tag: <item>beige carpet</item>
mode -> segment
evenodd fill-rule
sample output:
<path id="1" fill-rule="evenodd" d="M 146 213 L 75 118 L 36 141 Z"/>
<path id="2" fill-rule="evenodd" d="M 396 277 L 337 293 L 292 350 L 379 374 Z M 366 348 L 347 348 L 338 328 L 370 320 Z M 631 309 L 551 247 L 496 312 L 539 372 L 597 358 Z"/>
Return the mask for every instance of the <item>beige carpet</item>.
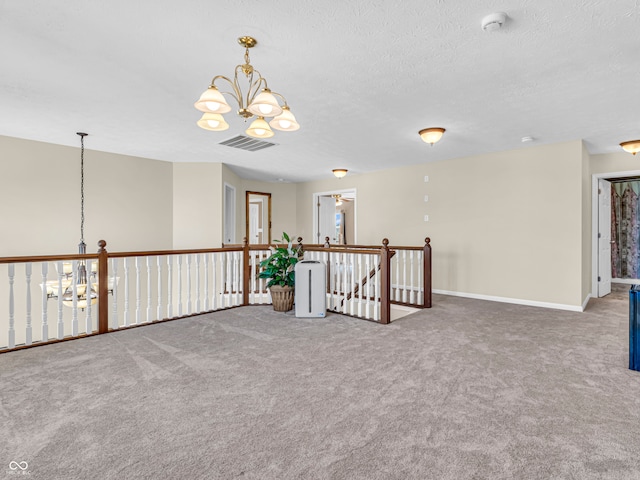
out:
<path id="1" fill-rule="evenodd" d="M 0 477 L 17 478 L 23 466 L 33 479 L 433 479 L 591 479 L 640 479 L 640 373 L 628 370 L 628 303 L 625 293 L 592 301 L 584 314 L 434 295 L 434 308 L 404 318 L 386 327 L 333 314 L 324 319 L 300 319 L 271 311 L 269 307 L 247 307 L 70 342 L 0 355 Z"/>

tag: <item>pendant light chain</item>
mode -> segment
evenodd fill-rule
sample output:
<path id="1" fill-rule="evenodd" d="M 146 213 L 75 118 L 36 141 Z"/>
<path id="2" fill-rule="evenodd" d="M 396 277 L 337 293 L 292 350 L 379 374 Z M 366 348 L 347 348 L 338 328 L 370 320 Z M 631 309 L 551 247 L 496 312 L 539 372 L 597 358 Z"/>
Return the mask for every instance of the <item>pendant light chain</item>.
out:
<path id="1" fill-rule="evenodd" d="M 84 137 L 89 134 L 79 132 L 77 133 L 81 138 L 81 215 L 80 232 L 81 234 L 80 243 L 84 245 L 84 223 L 85 219 L 84 208 Z"/>

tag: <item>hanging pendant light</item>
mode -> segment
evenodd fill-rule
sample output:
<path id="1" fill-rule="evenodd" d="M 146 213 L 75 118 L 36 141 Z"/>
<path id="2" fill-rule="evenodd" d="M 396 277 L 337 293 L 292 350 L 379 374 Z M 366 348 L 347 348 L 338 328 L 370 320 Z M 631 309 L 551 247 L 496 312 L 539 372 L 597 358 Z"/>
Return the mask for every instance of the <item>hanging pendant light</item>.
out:
<path id="1" fill-rule="evenodd" d="M 75 302 L 77 307 L 83 309 L 87 307 L 88 303 L 94 305 L 97 301 L 97 293 L 93 284 L 87 274 L 86 261 L 85 259 L 78 261 L 75 277 L 67 287 L 62 295 L 63 304 L 72 308 Z M 81 179 L 81 186 L 80 190 L 81 194 L 80 223 L 80 242 L 78 246 L 79 254 L 83 255 L 86 254 L 86 245 L 84 241 L 84 223 L 85 219 L 84 210 L 84 138 L 89 134 L 81 132 L 77 132 L 81 140 L 81 161 L 80 165 Z M 97 270 L 97 264 L 94 263 L 95 269 L 92 267 L 91 277 L 95 277 Z"/>

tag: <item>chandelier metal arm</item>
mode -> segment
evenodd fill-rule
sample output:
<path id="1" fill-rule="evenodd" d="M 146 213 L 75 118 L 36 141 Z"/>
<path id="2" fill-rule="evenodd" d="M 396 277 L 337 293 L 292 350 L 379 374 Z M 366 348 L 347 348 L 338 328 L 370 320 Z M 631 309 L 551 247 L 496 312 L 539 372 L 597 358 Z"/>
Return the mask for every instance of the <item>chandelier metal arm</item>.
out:
<path id="1" fill-rule="evenodd" d="M 271 94 L 275 96 L 280 98 L 282 100 L 283 104 L 283 106 L 288 107 L 288 104 L 285 97 L 277 92 L 271 91 Z"/>
<path id="2" fill-rule="evenodd" d="M 227 77 L 223 75 L 216 75 L 211 82 L 211 86 L 216 86 L 215 84 L 216 80 L 222 80 L 226 81 L 233 90 L 233 92 L 225 91 L 220 91 L 220 93 L 230 95 L 235 99 L 238 104 L 242 104 L 242 93 L 236 84 L 231 80 Z"/>

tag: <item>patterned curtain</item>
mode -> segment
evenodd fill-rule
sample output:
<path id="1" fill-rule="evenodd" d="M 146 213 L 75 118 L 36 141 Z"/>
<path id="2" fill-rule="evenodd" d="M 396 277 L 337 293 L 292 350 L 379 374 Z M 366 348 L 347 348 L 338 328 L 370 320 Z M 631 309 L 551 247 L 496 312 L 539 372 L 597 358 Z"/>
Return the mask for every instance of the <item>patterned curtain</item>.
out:
<path id="1" fill-rule="evenodd" d="M 611 247 L 612 265 L 612 278 L 621 278 L 637 279 L 640 272 L 640 267 L 638 255 L 640 251 L 640 208 L 639 203 L 640 181 L 612 183 L 612 243 Z"/>

